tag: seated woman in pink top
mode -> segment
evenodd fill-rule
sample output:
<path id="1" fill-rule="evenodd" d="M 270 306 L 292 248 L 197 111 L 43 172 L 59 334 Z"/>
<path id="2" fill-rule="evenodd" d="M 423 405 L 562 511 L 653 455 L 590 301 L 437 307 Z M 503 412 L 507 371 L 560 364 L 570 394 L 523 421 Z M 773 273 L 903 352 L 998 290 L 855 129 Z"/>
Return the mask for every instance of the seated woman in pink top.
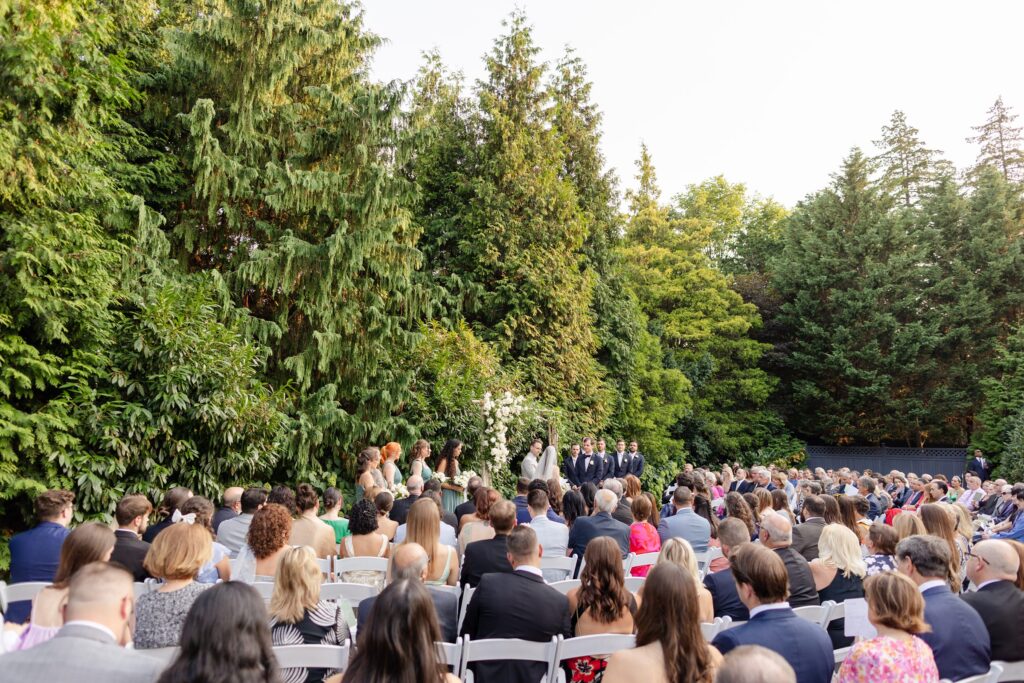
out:
<path id="1" fill-rule="evenodd" d="M 910 579 L 897 572 L 885 572 L 869 577 L 863 584 L 868 607 L 868 618 L 879 634 L 872 639 L 856 643 L 843 663 L 838 674 L 839 683 L 935 683 L 940 680 L 931 648 L 917 635 L 930 630 L 924 619 L 924 600 L 917 587 Z"/>
<path id="2" fill-rule="evenodd" d="M 637 554 L 657 552 L 661 549 L 661 543 L 656 526 L 652 524 L 652 516 L 657 514 L 649 498 L 644 495 L 638 495 L 633 498 L 630 508 L 635 521 L 630 528 L 630 552 Z M 637 577 L 646 577 L 651 565 L 632 567 L 631 575 Z"/>

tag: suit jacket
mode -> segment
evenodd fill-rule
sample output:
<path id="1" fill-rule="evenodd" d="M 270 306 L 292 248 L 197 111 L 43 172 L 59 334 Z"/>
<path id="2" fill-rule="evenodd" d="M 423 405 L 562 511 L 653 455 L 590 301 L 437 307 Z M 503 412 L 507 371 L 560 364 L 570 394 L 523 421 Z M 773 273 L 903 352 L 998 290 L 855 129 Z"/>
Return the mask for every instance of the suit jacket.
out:
<path id="1" fill-rule="evenodd" d="M 461 632 L 476 640 L 491 638 L 516 638 L 547 643 L 554 636 L 572 637 L 567 597 L 546 585 L 541 577 L 524 571 L 515 571 L 510 573 L 490 574 L 483 577 L 470 600 Z M 495 661 L 470 664 L 476 679 L 482 683 L 536 683 L 547 671 L 546 663 Z"/>
<path id="2" fill-rule="evenodd" d="M 982 499 L 978 507 L 978 513 L 986 515 L 993 516 L 998 508 L 1001 496 L 996 492 Z"/>
<path id="3" fill-rule="evenodd" d="M 975 474 L 983 481 L 991 478 L 991 474 L 992 468 L 990 463 L 986 460 L 984 464 L 977 458 L 972 458 L 968 464 L 966 470 L 969 473 L 973 472 Z"/>
<path id="4" fill-rule="evenodd" d="M 433 601 L 438 620 L 441 628 L 443 642 L 454 643 L 458 635 L 457 631 L 459 600 L 458 596 L 451 592 L 438 589 L 432 586 L 426 586 Z M 359 602 L 357 616 L 357 625 L 360 630 L 369 622 L 370 613 L 377 596 L 373 596 Z"/>
<path id="5" fill-rule="evenodd" d="M 673 515 L 660 520 L 658 526 L 658 533 L 663 545 L 669 538 L 679 537 L 688 541 L 696 553 L 702 553 L 707 551 L 710 538 L 710 525 L 708 521 L 696 513 L 690 508 L 681 508 Z"/>
<path id="6" fill-rule="evenodd" d="M 744 480 L 739 482 L 736 489 L 741 495 L 747 493 L 752 492 L 757 486 L 755 482 L 748 480 Z"/>
<path id="7" fill-rule="evenodd" d="M 476 510 L 475 502 L 471 499 L 456 506 L 454 513 L 457 522 L 460 522 L 462 517 L 469 514 L 474 514 Z M 458 523 L 455 528 L 458 530 Z"/>
<path id="8" fill-rule="evenodd" d="M 516 507 L 516 524 L 528 524 L 532 517 L 527 504 L 527 496 L 523 495 L 516 495 L 513 500 Z"/>
<path id="9" fill-rule="evenodd" d="M 33 582 L 53 582 L 59 562 L 61 547 L 70 530 L 54 522 L 41 522 L 34 528 L 14 535 L 9 542 L 10 558 L 10 583 Z M 10 604 L 4 616 L 8 623 L 24 623 L 29 619 L 31 608 L 31 601 L 17 601 Z"/>
<path id="10" fill-rule="evenodd" d="M 820 604 L 820 600 L 808 562 L 805 557 L 791 547 L 773 549 L 775 553 L 784 561 L 789 578 L 789 602 L 792 607 L 815 606 Z"/>
<path id="11" fill-rule="evenodd" d="M 834 665 L 832 644 L 825 630 L 815 624 L 800 618 L 789 608 L 766 610 L 749 619 L 747 623 L 718 633 L 712 643 L 723 655 L 742 645 L 760 645 L 776 652 L 790 664 L 796 673 L 797 683 L 831 683 Z"/>
<path id="12" fill-rule="evenodd" d="M 55 637 L 30 649 L 4 654 L 0 666 L 0 683 L 50 683 L 61 680 L 90 681 L 109 683 L 150 683 L 157 680 L 167 663 L 160 659 L 122 648 L 116 644 L 109 634 L 86 625 L 72 624 L 62 627 Z"/>
<path id="13" fill-rule="evenodd" d="M 820 517 L 814 517 L 792 528 L 792 542 L 791 547 L 799 553 L 809 562 L 819 557 L 818 542 L 825 525 L 824 519 Z"/>
<path id="14" fill-rule="evenodd" d="M 643 472 L 645 464 L 645 458 L 639 451 L 630 455 L 631 457 L 628 473 L 640 478 Z"/>
<path id="15" fill-rule="evenodd" d="M 606 452 L 601 453 L 595 452 L 594 455 L 601 467 L 601 471 L 599 477 L 599 481 L 602 481 L 607 478 L 613 478 L 615 475 L 615 466 L 609 454 Z"/>
<path id="16" fill-rule="evenodd" d="M 919 491 L 915 492 L 911 490 L 905 498 L 903 505 L 906 506 L 917 506 L 922 500 L 924 491 Z"/>
<path id="17" fill-rule="evenodd" d="M 407 497 L 395 501 L 389 515 L 390 519 L 394 520 L 400 525 L 405 524 L 407 519 L 410 507 L 421 497 L 421 494 L 412 494 Z"/>
<path id="18" fill-rule="evenodd" d="M 577 461 L 577 476 L 581 484 L 589 482 L 597 485 L 601 481 L 604 470 L 604 464 L 602 459 L 596 453 L 591 455 L 588 463 L 586 454 L 581 454 Z"/>
<path id="19" fill-rule="evenodd" d="M 158 534 L 173 523 L 170 516 L 154 524 L 149 526 L 143 534 L 142 539 L 143 540 L 151 544 Z"/>
<path id="20" fill-rule="evenodd" d="M 461 585 L 477 586 L 483 574 L 499 572 L 508 573 L 512 572 L 512 568 L 507 558 L 507 535 L 499 535 L 489 539 L 475 541 L 466 545 L 461 572 L 460 581 Z"/>
<path id="21" fill-rule="evenodd" d="M 149 543 L 141 540 L 138 535 L 129 530 L 119 529 L 115 531 L 116 538 L 110 561 L 120 564 L 132 574 L 134 581 L 141 582 L 150 577 L 150 573 L 143 567 L 143 562 L 150 547 Z"/>
<path id="22" fill-rule="evenodd" d="M 216 511 L 212 520 L 212 524 L 215 535 L 216 534 L 222 522 L 235 517 L 239 514 L 229 507 L 220 507 Z"/>
<path id="23" fill-rule="evenodd" d="M 986 585 L 975 592 L 964 593 L 960 598 L 977 611 L 985 625 L 990 637 L 992 659 L 1002 661 L 1018 661 L 1024 658 L 1024 593 L 1011 582 L 1005 580 Z"/>
<path id="24" fill-rule="evenodd" d="M 975 609 L 952 593 L 947 585 L 931 587 L 922 593 L 925 603 L 924 618 L 932 630 L 919 636 L 932 648 L 940 677 L 954 681 L 987 672 L 992 659 L 989 634 L 984 621 Z"/>
<path id="25" fill-rule="evenodd" d="M 583 556 L 587 545 L 595 538 L 602 536 L 608 536 L 617 542 L 624 558 L 629 554 L 629 545 L 630 527 L 615 519 L 608 512 L 600 512 L 591 516 L 577 518 L 570 530 L 568 543 L 573 555 L 579 558 Z"/>
<path id="26" fill-rule="evenodd" d="M 866 516 L 873 521 L 881 512 L 881 505 L 877 495 L 872 492 L 865 497 L 869 505 L 869 510 Z"/>
<path id="27" fill-rule="evenodd" d="M 749 611 L 739 598 L 735 582 L 730 567 L 721 571 L 707 574 L 704 580 L 704 584 L 711 594 L 713 599 L 714 617 L 730 616 L 734 622 L 747 621 L 749 617 Z"/>
<path id="28" fill-rule="evenodd" d="M 620 499 L 616 509 L 612 514 L 613 518 L 627 525 L 631 525 L 635 521 L 631 511 L 631 506 L 624 499 Z"/>
<path id="29" fill-rule="evenodd" d="M 576 463 L 574 463 L 572 457 L 568 456 L 563 459 L 561 467 L 563 476 L 572 486 L 578 487 L 583 483 L 580 478 L 579 470 L 583 461 L 582 453 L 577 459 Z"/>

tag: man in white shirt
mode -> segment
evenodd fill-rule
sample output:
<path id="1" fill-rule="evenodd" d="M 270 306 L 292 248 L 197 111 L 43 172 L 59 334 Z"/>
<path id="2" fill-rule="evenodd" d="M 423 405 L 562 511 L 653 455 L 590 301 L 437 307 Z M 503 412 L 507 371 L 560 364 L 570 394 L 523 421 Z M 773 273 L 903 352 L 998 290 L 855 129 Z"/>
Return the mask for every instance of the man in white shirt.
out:
<path id="1" fill-rule="evenodd" d="M 974 512 L 977 508 L 984 496 L 984 492 L 981 488 L 982 481 L 974 475 L 968 474 L 966 478 L 967 490 L 962 494 L 957 502 L 963 504 L 969 511 Z"/>
<path id="2" fill-rule="evenodd" d="M 538 459 L 541 453 L 543 446 L 541 439 L 534 439 L 527 454 L 521 464 L 521 476 L 531 481 L 535 479 L 537 475 Z"/>
<path id="3" fill-rule="evenodd" d="M 267 492 L 260 488 L 249 488 L 241 495 L 241 515 L 223 521 L 217 532 L 217 541 L 229 549 L 232 558 L 237 558 L 240 551 L 247 543 L 247 534 L 255 512 L 264 506 L 268 497 Z"/>
<path id="4" fill-rule="evenodd" d="M 566 557 L 567 553 L 569 530 L 565 524 L 550 520 L 547 516 L 549 505 L 548 495 L 544 490 L 536 489 L 529 493 L 527 500 L 531 520 L 528 525 L 533 529 L 542 548 L 544 557 Z M 553 582 L 563 580 L 568 576 L 565 570 L 548 569 L 543 571 L 543 575 L 546 582 Z"/>

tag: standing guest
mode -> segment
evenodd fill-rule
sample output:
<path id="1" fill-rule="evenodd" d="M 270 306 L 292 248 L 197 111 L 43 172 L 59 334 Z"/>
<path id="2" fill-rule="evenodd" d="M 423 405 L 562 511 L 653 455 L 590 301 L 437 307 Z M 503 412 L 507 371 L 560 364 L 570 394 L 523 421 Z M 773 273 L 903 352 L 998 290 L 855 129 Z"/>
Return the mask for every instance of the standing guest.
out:
<path id="1" fill-rule="evenodd" d="M 820 496 L 811 495 L 804 498 L 801 513 L 804 522 L 795 526 L 792 531 L 793 542 L 791 547 L 798 552 L 809 562 L 817 558 L 819 554 L 818 543 L 821 533 L 826 525 L 824 518 L 825 504 Z"/>
<path id="2" fill-rule="evenodd" d="M 34 647 L 53 638 L 64 624 L 63 608 L 68 596 L 70 582 L 79 570 L 92 563 L 109 561 L 115 544 L 114 534 L 107 526 L 97 523 L 85 523 L 69 533 L 61 547 L 59 564 L 52 584 L 38 592 L 31 604 L 30 624 L 21 634 L 13 649 L 22 650 Z"/>
<path id="3" fill-rule="evenodd" d="M 410 468 L 410 475 L 414 475 L 420 477 L 422 482 L 425 482 L 432 478 L 432 472 L 428 463 L 431 453 L 431 447 L 429 442 L 423 439 L 419 439 L 414 444 L 409 454 Z"/>
<path id="4" fill-rule="evenodd" d="M 594 453 L 594 439 L 588 436 L 583 439 L 582 444 L 582 453 L 577 463 L 579 469 L 578 474 L 579 480 L 584 484 L 588 483 L 597 487 L 602 480 L 604 469 L 603 460 Z"/>
<path id="5" fill-rule="evenodd" d="M 635 476 L 630 473 L 630 463 L 631 457 L 626 450 L 625 440 L 621 439 L 617 439 L 615 447 L 615 452 L 609 455 L 611 464 L 610 475 L 617 478 L 625 478 L 628 476 Z"/>
<path id="6" fill-rule="evenodd" d="M 818 606 L 820 602 L 814 578 L 807 560 L 802 555 L 792 548 L 792 527 L 788 518 L 778 513 L 766 515 L 763 519 L 760 534 L 760 541 L 763 546 L 772 550 L 784 561 L 789 579 L 789 603 L 791 607 Z"/>
<path id="7" fill-rule="evenodd" d="M 830 600 L 840 604 L 848 599 L 863 597 L 863 580 L 866 575 L 866 566 L 862 557 L 859 541 L 854 533 L 841 524 L 830 524 L 825 527 L 819 540 L 819 558 L 809 563 L 821 603 Z M 831 620 L 828 626 L 828 632 L 833 644 L 833 649 L 847 647 L 853 642 L 853 638 L 844 635 L 845 619 Z"/>
<path id="8" fill-rule="evenodd" d="M 1015 584 L 1020 566 L 1020 558 L 1008 541 L 989 540 L 978 543 L 970 554 L 967 569 L 968 578 L 977 587 L 977 591 L 964 593 L 961 598 L 978 612 L 989 633 L 992 659 L 1002 661 L 1019 661 L 1024 659 L 1024 594 Z"/>
<path id="9" fill-rule="evenodd" d="M 246 539 L 253 517 L 257 511 L 265 505 L 268 497 L 267 492 L 260 488 L 249 488 L 241 495 L 241 514 L 234 518 L 224 521 L 217 532 L 217 541 L 228 548 L 232 558 L 236 558 L 241 550 L 246 544 Z"/>
<path id="10" fill-rule="evenodd" d="M 646 598 L 636 614 L 636 648 L 617 652 L 610 657 L 602 680 L 606 683 L 630 683 L 634 681 L 660 681 L 694 683 L 712 683 L 715 679 L 715 673 L 722 661 L 721 653 L 704 640 L 696 617 L 698 599 L 692 583 L 681 568 L 673 564 L 662 564 L 653 568 L 645 582 Z"/>
<path id="11" fill-rule="evenodd" d="M 611 515 L 618 503 L 616 496 L 611 491 L 602 490 L 597 492 L 595 499 L 597 510 L 592 516 L 577 518 L 570 529 L 569 544 L 573 556 L 582 559 L 587 546 L 592 539 L 602 536 L 612 537 L 618 544 L 623 558 L 629 554 L 629 541 L 630 527 L 614 519 Z M 578 571 L 579 559 L 576 566 Z"/>
<path id="12" fill-rule="evenodd" d="M 186 617 L 196 598 L 211 585 L 195 581 L 201 568 L 210 559 L 212 550 L 208 529 L 198 524 L 181 523 L 173 525 L 155 539 L 146 558 L 145 564 L 148 571 L 163 582 L 156 590 L 140 596 L 137 603 L 134 645 L 136 649 L 146 649 L 178 646 Z"/>
<path id="13" fill-rule="evenodd" d="M 973 473 L 982 481 L 991 479 L 992 469 L 986 458 L 984 458 L 981 449 L 975 449 L 972 460 L 968 463 L 966 470 Z"/>
<path id="14" fill-rule="evenodd" d="M 365 492 L 374 487 L 383 489 L 387 488 L 383 475 L 380 469 L 382 458 L 380 450 L 373 446 L 362 449 L 357 458 L 357 478 L 355 488 L 355 500 L 363 499 Z"/>
<path id="15" fill-rule="evenodd" d="M 274 503 L 268 503 L 254 515 L 247 536 L 247 544 L 255 559 L 253 580 L 262 581 L 273 581 L 280 558 L 287 549 L 292 527 L 292 517 L 284 506 Z"/>
<path id="16" fill-rule="evenodd" d="M 244 681 L 248 683 L 278 683 L 282 680 L 273 651 L 270 631 L 263 599 L 251 586 L 236 582 L 226 582 L 212 587 L 197 598 L 185 621 L 179 654 L 160 677 L 157 683 L 203 683 L 217 681 Z"/>
<path id="17" fill-rule="evenodd" d="M 442 544 L 440 540 L 441 521 L 438 506 L 429 500 L 425 499 L 415 503 L 409 513 L 406 533 L 402 543 L 417 543 L 426 550 L 429 559 L 426 585 L 446 585 L 453 586 L 457 584 L 459 567 L 457 554 L 451 545 Z"/>
<path id="18" fill-rule="evenodd" d="M 572 529 L 577 518 L 587 517 L 585 503 L 582 496 L 578 491 L 569 490 L 564 493 L 562 500 L 562 507 L 561 514 L 565 518 L 567 526 Z"/>
<path id="19" fill-rule="evenodd" d="M 635 441 L 631 441 L 629 445 L 630 464 L 629 473 L 641 479 L 644 469 L 645 463 L 645 459 L 642 453 L 638 449 L 638 443 Z"/>
<path id="20" fill-rule="evenodd" d="M 465 551 L 466 547 L 472 542 L 493 538 L 494 534 L 490 519 L 490 511 L 494 504 L 501 500 L 501 495 L 497 490 L 486 487 L 479 487 L 475 495 L 476 511 L 472 514 L 464 517 L 461 521 L 462 529 L 458 537 L 458 546 L 461 556 Z"/>
<path id="21" fill-rule="evenodd" d="M 897 534 L 897 543 L 908 537 L 918 535 L 925 535 L 927 532 L 921 519 L 917 514 L 901 514 L 896 516 L 893 522 L 893 528 Z"/>
<path id="22" fill-rule="evenodd" d="M 509 572 L 513 570 L 507 555 L 507 538 L 515 525 L 516 515 L 515 506 L 509 501 L 501 500 L 492 506 L 490 512 L 490 522 L 494 533 L 493 537 L 469 543 L 465 549 L 461 575 L 462 586 L 476 586 L 484 574 L 495 572 Z"/>
<path id="23" fill-rule="evenodd" d="M 544 583 L 540 567 L 541 550 L 535 532 L 528 526 L 514 528 L 508 538 L 507 553 L 513 572 L 494 573 L 483 575 L 469 602 L 461 633 L 475 640 L 491 638 L 517 638 L 539 642 L 550 642 L 552 637 L 560 635 L 566 637 L 571 636 L 570 615 L 567 597 Z M 518 683 L 524 681 L 538 681 L 546 672 L 546 664 L 541 662 L 493 661 L 471 664 L 476 680 L 491 683 Z"/>
<path id="24" fill-rule="evenodd" d="M 215 583 L 219 580 L 230 580 L 231 576 L 230 555 L 229 549 L 214 540 L 215 536 L 212 527 L 212 518 L 215 512 L 213 503 L 209 499 L 199 496 L 193 496 L 181 507 L 180 516 L 188 523 L 195 524 L 207 530 L 209 534 L 211 546 L 211 556 L 198 572 L 197 581 L 208 584 Z"/>
<path id="25" fill-rule="evenodd" d="M 631 511 L 635 521 L 630 527 L 630 553 L 641 554 L 661 551 L 661 542 L 657 530 L 650 522 L 653 511 L 651 500 L 642 495 L 636 495 L 633 500 L 631 506 Z M 646 577 L 650 569 L 650 564 L 631 568 L 631 575 L 637 577 Z"/>
<path id="26" fill-rule="evenodd" d="M 747 527 L 750 540 L 754 540 L 757 536 L 757 531 L 755 528 L 754 519 L 752 510 L 746 502 L 741 493 L 733 491 L 726 494 L 725 500 L 726 516 L 730 518 L 734 518 L 744 523 Z"/>
<path id="27" fill-rule="evenodd" d="M 212 527 L 215 534 L 222 522 L 238 516 L 241 511 L 241 499 L 244 489 L 240 487 L 230 487 L 225 489 L 222 495 L 222 506 L 216 510 L 212 522 Z"/>
<path id="28" fill-rule="evenodd" d="M 122 648 L 131 640 L 131 626 L 134 604 L 134 596 L 131 576 L 121 568 L 107 563 L 96 562 L 83 567 L 70 579 L 64 612 L 65 622 L 54 638 L 29 650 L 4 654 L 0 666 L 0 681 L 7 683 L 45 683 L 70 680 L 110 683 L 153 683 L 165 666 L 161 660 Z"/>
<path id="29" fill-rule="evenodd" d="M 865 562 L 868 577 L 879 573 L 896 570 L 895 549 L 899 541 L 896 530 L 880 521 L 876 521 L 870 528 L 864 542 L 864 546 L 868 554 L 865 558 Z"/>
<path id="30" fill-rule="evenodd" d="M 922 505 L 918 513 L 928 534 L 941 539 L 948 544 L 950 552 L 950 561 L 947 580 L 953 593 L 961 593 L 963 581 L 966 575 L 966 549 L 958 542 L 953 520 L 945 505 L 933 503 Z"/>
<path id="31" fill-rule="evenodd" d="M 342 539 L 351 533 L 348 529 L 348 520 L 341 516 L 340 512 L 344 502 L 342 494 L 340 490 L 334 487 L 329 487 L 324 491 L 323 504 L 325 512 L 318 518 L 332 528 L 334 535 L 334 542 L 336 545 L 342 543 Z"/>
<path id="32" fill-rule="evenodd" d="M 616 495 L 618 502 L 616 509 L 612 514 L 613 518 L 627 525 L 631 525 L 634 520 L 629 504 L 623 497 L 624 491 L 621 482 L 615 479 L 607 479 L 604 483 L 603 487 Z"/>
<path id="33" fill-rule="evenodd" d="M 396 442 L 388 442 L 380 449 L 382 460 L 382 473 L 386 486 L 389 491 L 394 492 L 396 488 L 403 481 L 402 474 L 397 465 L 402 453 L 401 445 Z"/>
<path id="34" fill-rule="evenodd" d="M 456 531 L 460 533 L 462 526 L 462 520 L 464 516 L 473 514 L 476 510 L 475 496 L 476 492 L 483 484 L 482 479 L 478 476 L 473 476 L 467 482 L 466 490 L 467 500 L 461 503 L 455 508 L 454 513 L 458 523 Z"/>
<path id="35" fill-rule="evenodd" d="M 266 502 L 268 504 L 274 504 L 281 505 L 289 514 L 293 516 L 297 514 L 295 493 L 289 486 L 279 485 L 273 487 L 268 495 Z"/>
<path id="36" fill-rule="evenodd" d="M 537 471 L 539 460 L 543 447 L 543 442 L 539 439 L 534 439 L 531 443 L 530 447 L 521 464 L 521 478 L 526 478 L 529 482 L 537 477 Z"/>
<path id="37" fill-rule="evenodd" d="M 766 648 L 755 645 L 744 645 L 733 650 L 725 656 L 716 676 L 715 683 L 797 683 L 796 675 L 791 666 L 778 654 Z"/>
<path id="38" fill-rule="evenodd" d="M 569 529 L 564 523 L 552 521 L 548 516 L 549 506 L 547 493 L 540 489 L 535 489 L 529 492 L 528 503 L 531 516 L 529 525 L 535 532 L 542 549 L 543 555 L 549 557 L 565 557 L 567 553 Z M 558 569 L 544 569 L 543 574 L 546 582 L 560 581 L 566 578 L 566 572 Z"/>
<path id="39" fill-rule="evenodd" d="M 61 546 L 68 534 L 68 527 L 73 515 L 74 493 L 62 490 L 50 490 L 38 495 L 35 501 L 37 525 L 31 529 L 14 535 L 9 542 L 10 560 L 10 583 L 54 581 L 61 555 Z M 28 619 L 31 607 L 31 601 L 17 601 L 8 605 L 4 618 L 9 623 L 21 624 Z"/>
<path id="40" fill-rule="evenodd" d="M 129 571 L 133 576 L 134 581 L 141 582 L 150 577 L 144 566 L 144 560 L 150 545 L 140 538 L 148 523 L 148 518 L 154 508 L 144 495 L 127 495 L 119 501 L 115 509 L 115 518 L 119 526 L 115 532 L 116 540 L 110 560 L 119 564 Z"/>
<path id="41" fill-rule="evenodd" d="M 157 535 L 173 523 L 172 517 L 175 510 L 179 510 L 182 506 L 193 494 L 191 490 L 185 487 L 173 487 L 167 491 L 157 508 L 157 512 L 161 519 L 155 524 L 149 526 L 143 536 L 143 540 L 151 544 Z"/>
<path id="42" fill-rule="evenodd" d="M 389 517 L 395 501 L 393 495 L 387 491 L 382 491 L 376 495 L 374 502 L 377 512 L 378 530 L 387 537 L 389 541 L 393 541 L 399 524 Z M 346 522 L 346 531 L 348 531 L 347 526 L 347 519 Z"/>
<path id="43" fill-rule="evenodd" d="M 270 617 L 271 640 L 274 646 L 308 645 L 324 645 L 343 646 L 350 638 L 350 628 L 343 617 L 341 608 L 336 602 L 320 599 L 322 575 L 314 554 L 309 547 L 294 547 L 287 550 L 281 558 L 271 599 L 267 610 Z M 320 683 L 339 672 L 326 669 L 291 668 L 282 670 L 281 675 L 285 680 L 295 683 Z"/>
<path id="44" fill-rule="evenodd" d="M 374 601 L 365 626 L 358 629 L 358 645 L 342 680 L 346 683 L 376 683 L 386 681 L 425 683 L 459 683 L 459 678 L 449 673 L 439 657 L 435 643 L 441 640 L 441 633 L 431 596 L 421 582 L 413 579 L 403 579 L 392 582 Z"/>
<path id="45" fill-rule="evenodd" d="M 294 546 L 306 546 L 311 547 L 319 558 L 324 559 L 334 556 L 337 551 L 334 528 L 318 517 L 319 507 L 319 499 L 315 490 L 310 484 L 304 483 L 297 486 L 296 497 L 296 505 L 299 515 L 297 519 L 293 521 L 292 529 L 289 543 Z M 373 511 L 374 520 L 376 516 L 375 507 L 371 502 L 370 507 Z"/>
<path id="46" fill-rule="evenodd" d="M 783 560 L 770 550 L 752 543 L 743 545 L 730 556 L 730 563 L 740 598 L 750 611 L 750 618 L 745 624 L 719 632 L 711 643 L 724 655 L 741 645 L 761 645 L 776 652 L 784 658 L 795 671 L 798 683 L 830 683 L 834 667 L 833 647 L 828 635 L 817 625 L 797 616 L 786 601 L 788 588 L 788 577 Z"/>
<path id="47" fill-rule="evenodd" d="M 697 560 L 692 548 L 686 540 L 681 538 L 670 538 L 661 549 L 656 564 L 673 563 L 684 569 L 687 575 L 694 583 L 697 591 L 698 617 L 700 622 L 709 623 L 714 620 L 714 609 L 713 598 L 709 590 L 701 583 Z"/>
<path id="48" fill-rule="evenodd" d="M 711 594 L 714 612 L 714 617 L 729 617 L 735 622 L 747 621 L 750 613 L 744 603 L 740 600 L 730 566 L 720 571 L 707 574 L 704 580 L 704 585 Z M 719 528 L 719 536 L 721 541 L 723 554 L 728 558 L 743 545 L 751 542 L 746 526 L 738 519 L 730 518 L 723 521 Z"/>
<path id="49" fill-rule="evenodd" d="M 379 532 L 376 505 L 368 500 L 358 500 L 352 510 L 349 522 L 350 535 L 344 538 L 340 550 L 341 558 L 366 557 L 389 558 L 391 550 L 387 536 Z M 348 583 L 355 583 L 383 588 L 385 576 L 380 572 L 369 570 L 345 571 L 341 576 L 341 580 Z"/>
<path id="50" fill-rule="evenodd" d="M 914 583 L 899 573 L 885 572 L 869 578 L 864 584 L 865 594 L 868 605 L 868 619 L 878 632 L 876 637 L 855 644 L 842 664 L 838 677 L 838 683 L 938 683 L 939 673 L 931 649 L 919 636 L 930 629 L 924 619 L 924 601 Z"/>
<path id="51" fill-rule="evenodd" d="M 391 519 L 399 525 L 405 524 L 410 508 L 422 497 L 424 480 L 418 475 L 413 475 L 408 478 L 406 486 L 409 494 L 407 497 L 396 500 L 390 515 Z"/>
<path id="52" fill-rule="evenodd" d="M 898 544 L 896 554 L 899 572 L 909 577 L 917 586 L 924 599 L 924 618 L 931 630 L 921 636 L 932 649 L 940 677 L 952 680 L 958 680 L 987 672 L 991 661 L 990 639 L 984 622 L 975 609 L 951 592 L 948 580 L 950 550 L 947 541 L 933 536 L 911 536 Z"/>
<path id="53" fill-rule="evenodd" d="M 693 509 L 693 495 L 691 489 L 685 486 L 678 486 L 673 494 L 673 505 L 676 513 L 669 517 L 661 519 L 658 528 L 659 536 L 663 545 L 669 539 L 675 537 L 683 538 L 689 542 L 695 552 L 702 553 L 707 551 L 711 533 L 711 527 L 707 520 L 695 513 Z"/>
<path id="54" fill-rule="evenodd" d="M 452 514 L 457 506 L 465 500 L 465 489 L 461 486 L 454 483 L 453 479 L 461 473 L 460 460 L 464 444 L 458 439 L 449 439 L 443 447 L 436 464 L 436 472 L 440 475 L 446 476 L 447 480 L 441 484 L 442 503 L 445 511 Z"/>

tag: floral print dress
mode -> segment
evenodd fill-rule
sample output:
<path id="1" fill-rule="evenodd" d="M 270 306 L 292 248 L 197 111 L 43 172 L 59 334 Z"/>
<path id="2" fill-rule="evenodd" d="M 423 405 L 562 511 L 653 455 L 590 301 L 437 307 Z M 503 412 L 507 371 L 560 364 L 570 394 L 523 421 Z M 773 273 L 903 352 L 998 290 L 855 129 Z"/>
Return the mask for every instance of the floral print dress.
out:
<path id="1" fill-rule="evenodd" d="M 886 636 L 880 636 L 875 638 L 855 644 L 840 668 L 838 679 L 839 683 L 937 683 L 940 679 L 931 649 L 923 640 L 915 636 L 908 641 L 901 640 Z"/>

